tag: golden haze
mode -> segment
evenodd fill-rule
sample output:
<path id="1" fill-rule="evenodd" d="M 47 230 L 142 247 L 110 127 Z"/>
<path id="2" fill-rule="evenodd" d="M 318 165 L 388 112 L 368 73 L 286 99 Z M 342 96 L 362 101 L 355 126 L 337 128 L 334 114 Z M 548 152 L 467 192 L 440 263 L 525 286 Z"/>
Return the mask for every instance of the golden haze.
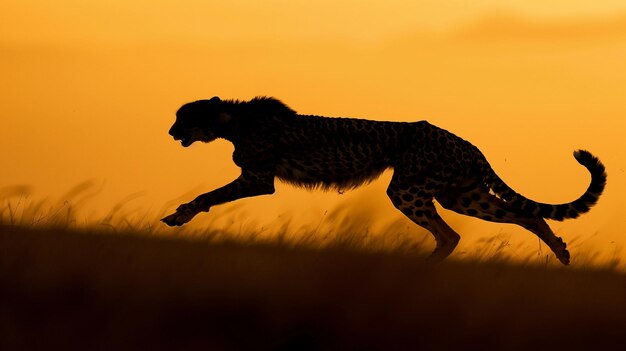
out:
<path id="1" fill-rule="evenodd" d="M 623 246 L 626 221 L 623 214 L 625 189 L 626 81 L 626 4 L 621 1 L 600 1 L 580 5 L 565 1 L 394 1 L 390 2 L 318 1 L 215 2 L 211 1 L 104 2 L 88 1 L 51 2 L 10 0 L 0 4 L 0 60 L 2 117 L 0 186 L 28 184 L 35 188 L 35 196 L 57 196 L 88 178 L 105 185 L 91 211 L 104 212 L 130 194 L 142 192 L 133 202 L 138 207 L 155 210 L 193 189 L 199 193 L 221 186 L 239 174 L 229 157 L 233 147 L 224 141 L 183 149 L 166 134 L 177 108 L 188 100 L 213 97 L 248 99 L 256 95 L 275 95 L 300 113 L 405 121 L 425 119 L 473 142 L 483 151 L 499 175 L 515 189 L 533 199 L 545 202 L 567 202 L 582 194 L 589 180 L 586 170 L 574 161 L 571 152 L 580 147 L 596 153 L 607 166 L 610 182 L 596 209 L 579 219 L 550 225 L 567 240 L 575 237 L 611 252 Z M 280 214 L 293 213 L 297 221 L 318 223 L 324 212 L 343 200 L 368 204 L 383 219 L 402 219 L 383 194 L 390 172 L 381 179 L 362 189 L 347 194 L 310 193 L 279 184 L 276 195 L 245 200 L 213 210 L 208 216 L 219 216 L 235 206 L 260 223 L 270 223 Z M 502 231 L 514 233 L 516 242 L 537 242 L 531 234 L 511 226 L 488 223 L 445 212 L 444 217 L 462 234 L 461 251 L 470 250 L 472 241 Z"/>

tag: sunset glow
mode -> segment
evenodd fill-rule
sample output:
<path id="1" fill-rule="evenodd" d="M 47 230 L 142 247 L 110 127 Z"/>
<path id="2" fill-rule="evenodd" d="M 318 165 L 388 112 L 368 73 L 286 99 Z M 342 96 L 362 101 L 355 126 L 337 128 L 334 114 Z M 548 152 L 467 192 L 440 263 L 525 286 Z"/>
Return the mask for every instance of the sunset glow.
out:
<path id="1" fill-rule="evenodd" d="M 512 188 L 534 200 L 551 203 L 569 202 L 583 193 L 589 182 L 588 172 L 573 159 L 572 152 L 580 148 L 593 152 L 607 165 L 608 185 L 597 207 L 579 219 L 549 223 L 557 234 L 610 255 L 624 247 L 626 174 L 626 2 L 622 1 L 461 1 L 234 1 L 36 1 L 10 0 L 0 3 L 0 73 L 3 78 L 0 95 L 2 109 L 0 186 L 32 185 L 34 198 L 59 197 L 75 185 L 90 179 L 101 192 L 82 206 L 86 217 L 107 214 L 114 205 L 136 193 L 130 205 L 154 213 L 230 182 L 240 172 L 231 159 L 233 147 L 223 140 L 184 149 L 167 134 L 176 110 L 185 102 L 212 97 L 247 99 L 260 95 L 275 96 L 299 113 L 384 120 L 409 121 L 425 119 L 479 146 L 495 170 Z M 392 172 L 365 187 L 348 193 L 312 193 L 277 183 L 277 194 L 230 203 L 198 217 L 198 225 L 212 215 L 226 223 L 242 216 L 260 226 L 272 226 L 280 216 L 292 217 L 295 224 L 319 223 L 326 212 L 343 203 L 354 204 L 355 213 L 389 222 L 404 218 L 392 206 L 384 192 Z M 500 232 L 511 233 L 511 241 L 537 249 L 537 238 L 520 228 L 480 221 L 442 210 L 442 216 L 463 235 L 458 251 L 471 252 L 472 243 Z"/>

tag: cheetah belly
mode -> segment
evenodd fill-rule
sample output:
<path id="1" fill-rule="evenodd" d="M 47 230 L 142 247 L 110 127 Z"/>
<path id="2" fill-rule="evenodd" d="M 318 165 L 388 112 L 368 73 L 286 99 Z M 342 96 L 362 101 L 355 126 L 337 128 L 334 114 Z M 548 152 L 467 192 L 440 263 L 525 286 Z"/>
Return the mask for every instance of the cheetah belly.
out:
<path id="1" fill-rule="evenodd" d="M 277 177 L 286 181 L 307 186 L 323 185 L 350 188 L 362 183 L 368 179 L 374 178 L 389 166 L 389 162 L 382 152 L 377 152 L 358 147 L 353 150 L 347 150 L 343 148 L 333 148 L 329 147 L 321 150 L 313 150 L 309 152 L 290 152 L 277 164 L 276 173 Z"/>

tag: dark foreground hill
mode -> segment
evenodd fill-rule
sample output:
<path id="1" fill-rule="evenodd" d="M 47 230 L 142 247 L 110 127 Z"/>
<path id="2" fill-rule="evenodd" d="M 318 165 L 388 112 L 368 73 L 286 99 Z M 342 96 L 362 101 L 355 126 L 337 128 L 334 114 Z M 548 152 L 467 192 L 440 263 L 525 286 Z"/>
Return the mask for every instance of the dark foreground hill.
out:
<path id="1" fill-rule="evenodd" d="M 600 349 L 626 345 L 626 278 L 622 275 L 607 271 L 583 271 L 572 268 L 521 267 L 496 263 L 448 262 L 433 267 L 425 264 L 422 258 L 408 255 L 362 253 L 343 250 L 312 250 L 262 245 L 213 244 L 201 241 L 55 230 L 41 230 L 0 227 L 0 350 L 53 348 L 114 350 L 119 349 L 233 350 L 246 349 L 254 350 L 437 349 Z"/>

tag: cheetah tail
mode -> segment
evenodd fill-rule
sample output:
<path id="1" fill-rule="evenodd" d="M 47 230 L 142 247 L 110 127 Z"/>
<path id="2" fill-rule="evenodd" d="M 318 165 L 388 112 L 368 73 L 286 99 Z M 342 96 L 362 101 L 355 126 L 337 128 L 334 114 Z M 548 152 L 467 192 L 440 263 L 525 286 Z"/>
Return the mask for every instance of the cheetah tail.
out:
<path id="1" fill-rule="evenodd" d="M 578 217 L 581 214 L 588 212 L 592 206 L 596 204 L 606 185 L 607 175 L 605 171 L 605 167 L 599 159 L 586 150 L 577 150 L 573 154 L 577 161 L 582 165 L 587 168 L 591 175 L 591 181 L 585 193 L 573 202 L 561 204 L 551 204 L 539 203 L 529 199 L 517 193 L 507 185 L 491 170 L 488 183 L 495 194 L 513 206 L 520 209 L 527 214 L 560 221 L 565 219 Z"/>

